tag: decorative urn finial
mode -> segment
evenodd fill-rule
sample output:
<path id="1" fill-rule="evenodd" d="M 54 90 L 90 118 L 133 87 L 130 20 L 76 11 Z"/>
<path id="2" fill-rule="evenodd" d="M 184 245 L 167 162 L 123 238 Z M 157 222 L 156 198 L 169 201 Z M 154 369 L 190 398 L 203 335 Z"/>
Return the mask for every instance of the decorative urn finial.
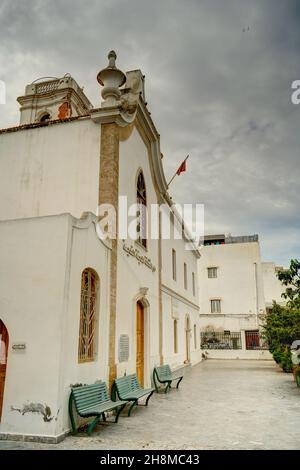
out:
<path id="1" fill-rule="evenodd" d="M 126 75 L 122 71 L 117 68 L 115 63 L 117 56 L 115 51 L 110 51 L 108 55 L 109 62 L 108 66 L 100 71 L 97 76 L 97 80 L 101 86 L 103 86 L 102 92 L 101 94 L 104 101 L 102 103 L 102 107 L 106 107 L 113 106 L 117 105 L 121 95 L 119 88 L 125 83 L 126 79 Z"/>

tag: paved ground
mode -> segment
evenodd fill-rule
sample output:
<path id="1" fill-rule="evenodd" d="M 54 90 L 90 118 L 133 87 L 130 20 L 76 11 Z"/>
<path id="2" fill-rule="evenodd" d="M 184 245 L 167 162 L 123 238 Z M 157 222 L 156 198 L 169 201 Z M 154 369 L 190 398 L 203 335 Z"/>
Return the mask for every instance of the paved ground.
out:
<path id="1" fill-rule="evenodd" d="M 295 386 L 292 375 L 282 373 L 279 368 L 270 361 L 245 361 L 239 360 L 231 361 L 207 360 L 187 371 L 179 391 L 173 390 L 168 394 L 155 395 L 151 400 L 148 408 L 140 407 L 135 410 L 130 418 L 121 416 L 119 423 L 101 424 L 90 439 L 84 434 L 77 437 L 68 437 L 62 443 L 55 445 L 9 442 L 0 440 L 0 449 L 158 449 L 300 449 L 300 389 Z"/>

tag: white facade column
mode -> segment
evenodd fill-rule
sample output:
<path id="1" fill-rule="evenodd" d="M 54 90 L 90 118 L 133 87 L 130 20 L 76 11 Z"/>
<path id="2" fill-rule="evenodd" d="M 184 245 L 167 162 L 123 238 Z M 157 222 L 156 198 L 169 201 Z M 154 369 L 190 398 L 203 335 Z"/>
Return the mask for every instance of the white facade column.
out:
<path id="1" fill-rule="evenodd" d="M 241 330 L 241 340 L 242 350 L 245 351 L 246 349 L 246 343 L 245 334 L 245 330 Z"/>

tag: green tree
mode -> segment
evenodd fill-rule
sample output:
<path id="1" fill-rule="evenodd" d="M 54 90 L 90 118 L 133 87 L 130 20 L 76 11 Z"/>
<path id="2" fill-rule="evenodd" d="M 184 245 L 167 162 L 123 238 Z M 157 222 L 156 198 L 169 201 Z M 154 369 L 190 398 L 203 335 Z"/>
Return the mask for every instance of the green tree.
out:
<path id="1" fill-rule="evenodd" d="M 290 268 L 286 270 L 282 270 L 277 273 L 277 276 L 284 286 L 287 286 L 285 293 L 281 294 L 283 298 L 287 299 L 287 306 L 293 308 L 300 308 L 300 262 L 296 259 L 292 259 L 290 263 Z"/>
<path id="2" fill-rule="evenodd" d="M 291 359 L 290 346 L 293 341 L 300 338 L 300 261 L 293 259 L 291 261 L 289 269 L 278 272 L 277 276 L 284 286 L 287 286 L 286 290 L 281 296 L 287 300 L 287 306 L 283 307 L 274 302 L 272 309 L 266 316 L 263 326 L 263 334 L 268 342 L 270 351 L 273 355 L 274 360 L 280 365 L 285 372 L 291 372 L 293 367 Z"/>

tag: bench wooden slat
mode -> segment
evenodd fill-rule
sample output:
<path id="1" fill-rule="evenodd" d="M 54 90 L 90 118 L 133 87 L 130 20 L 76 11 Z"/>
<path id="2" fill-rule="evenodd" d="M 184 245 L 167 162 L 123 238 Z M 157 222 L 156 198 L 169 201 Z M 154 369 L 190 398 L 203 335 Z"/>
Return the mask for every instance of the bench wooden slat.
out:
<path id="1" fill-rule="evenodd" d="M 101 418 L 102 415 L 104 420 L 105 418 L 104 412 L 119 408 L 115 420 L 117 422 L 120 413 L 125 406 L 127 402 L 122 400 L 114 401 L 110 399 L 107 386 L 105 382 L 98 382 L 94 384 L 75 387 L 71 388 L 71 392 L 69 402 L 69 410 L 73 433 L 76 433 L 77 431 L 73 414 L 72 402 L 74 402 L 76 410 L 79 416 L 84 417 L 90 417 L 95 416 L 95 418 L 90 425 L 88 429 L 88 434 L 90 435 L 94 427 Z"/>
<path id="2" fill-rule="evenodd" d="M 156 366 L 153 371 L 153 379 L 157 393 L 159 390 L 157 382 L 161 383 L 162 384 L 166 384 L 165 390 L 164 388 L 165 394 L 171 387 L 172 381 L 178 380 L 176 388 L 178 389 L 180 383 L 183 378 L 183 374 L 177 373 L 172 373 L 170 366 L 166 364 L 161 366 Z"/>
<path id="3" fill-rule="evenodd" d="M 139 384 L 136 374 L 131 374 L 126 376 L 115 379 L 114 387 L 118 396 L 122 400 L 132 401 L 133 403 L 129 409 L 128 414 L 129 417 L 133 407 L 138 404 L 138 399 L 144 396 L 148 395 L 146 402 L 146 406 L 148 406 L 148 402 L 154 391 L 154 388 L 144 389 Z"/>
<path id="4" fill-rule="evenodd" d="M 120 401 L 114 402 L 110 400 L 97 406 L 87 407 L 86 409 L 82 409 L 81 412 L 81 416 L 83 417 L 94 416 L 97 414 L 101 414 L 106 411 L 109 411 L 115 408 L 124 404 L 124 401 Z"/>

